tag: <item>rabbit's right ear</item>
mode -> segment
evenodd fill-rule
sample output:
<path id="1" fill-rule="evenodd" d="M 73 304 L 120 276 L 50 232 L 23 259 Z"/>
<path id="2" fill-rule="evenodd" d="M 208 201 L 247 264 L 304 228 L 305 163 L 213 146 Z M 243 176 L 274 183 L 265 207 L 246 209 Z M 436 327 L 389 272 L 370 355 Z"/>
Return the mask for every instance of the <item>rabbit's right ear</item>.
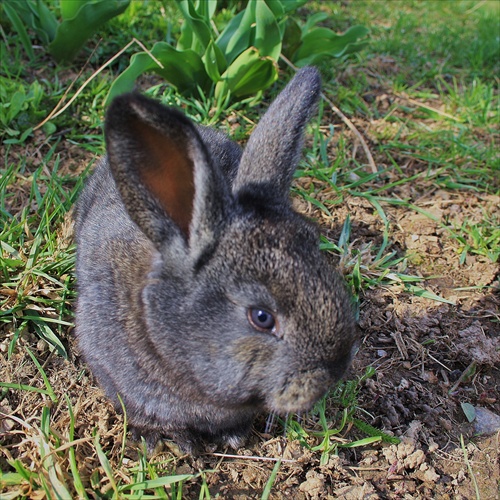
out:
<path id="1" fill-rule="evenodd" d="M 159 249 L 173 234 L 181 233 L 189 246 L 203 248 L 215 238 L 214 232 L 224 218 L 227 201 L 230 197 L 227 187 L 218 179 L 206 149 L 195 127 L 189 119 L 177 111 L 136 93 L 118 96 L 110 106 L 106 119 L 105 131 L 108 159 L 113 176 L 130 217 Z"/>

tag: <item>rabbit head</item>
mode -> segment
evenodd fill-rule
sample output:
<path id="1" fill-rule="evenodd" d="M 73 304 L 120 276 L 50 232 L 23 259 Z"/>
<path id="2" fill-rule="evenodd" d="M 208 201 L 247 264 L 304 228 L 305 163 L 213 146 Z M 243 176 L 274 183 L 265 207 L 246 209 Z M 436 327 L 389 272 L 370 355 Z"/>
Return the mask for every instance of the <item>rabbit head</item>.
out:
<path id="1" fill-rule="evenodd" d="M 152 443 L 164 435 L 172 437 L 190 451 L 203 441 L 219 441 L 235 446 L 242 444 L 256 413 L 264 409 L 282 413 L 306 411 L 340 378 L 350 362 L 357 334 L 350 301 L 343 282 L 319 250 L 317 227 L 292 209 L 289 197 L 291 181 L 301 153 L 304 130 L 320 94 L 320 78 L 314 67 L 300 70 L 256 126 L 243 152 L 221 133 L 195 125 L 182 114 L 136 93 L 116 97 L 107 114 L 105 132 L 108 156 L 99 165 L 82 194 L 77 211 L 77 273 L 79 285 L 77 334 L 83 355 L 108 394 L 116 402 L 118 393 L 123 399 L 131 424 Z"/>

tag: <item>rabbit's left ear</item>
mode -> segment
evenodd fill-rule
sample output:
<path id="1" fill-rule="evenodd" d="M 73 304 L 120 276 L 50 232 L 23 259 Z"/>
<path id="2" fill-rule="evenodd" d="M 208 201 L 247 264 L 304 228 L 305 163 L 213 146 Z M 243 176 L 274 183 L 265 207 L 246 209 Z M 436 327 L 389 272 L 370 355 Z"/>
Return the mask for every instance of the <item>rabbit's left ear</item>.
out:
<path id="1" fill-rule="evenodd" d="M 158 248 L 174 234 L 180 232 L 189 245 L 203 248 L 214 239 L 214 231 L 225 217 L 225 203 L 230 194 L 222 181 L 217 178 L 218 174 L 193 123 L 179 112 L 138 94 L 127 94 L 114 99 L 107 114 L 105 130 L 109 165 L 127 210 L 132 219 L 155 244 Z"/>
<path id="2" fill-rule="evenodd" d="M 240 199 L 247 197 L 267 203 L 272 203 L 274 199 L 280 205 L 288 199 L 292 177 L 298 163 L 302 149 L 304 129 L 316 107 L 321 92 L 321 81 L 319 73 L 314 67 L 305 67 L 299 71 L 292 80 L 279 95 L 262 118 L 251 135 L 243 154 L 236 179 L 233 186 L 233 193 Z"/>

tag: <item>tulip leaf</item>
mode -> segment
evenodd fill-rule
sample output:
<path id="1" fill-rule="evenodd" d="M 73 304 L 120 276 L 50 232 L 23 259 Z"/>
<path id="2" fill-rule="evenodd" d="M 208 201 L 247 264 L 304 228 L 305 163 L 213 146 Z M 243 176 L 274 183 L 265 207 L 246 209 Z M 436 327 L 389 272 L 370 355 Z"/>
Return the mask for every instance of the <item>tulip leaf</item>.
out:
<path id="1" fill-rule="evenodd" d="M 183 26 L 183 36 L 179 41 L 177 48 L 181 50 L 191 48 L 195 50 L 200 49 L 204 52 L 212 39 L 212 35 L 210 25 L 210 17 L 203 17 L 197 10 L 192 0 L 177 0 L 177 4 L 183 16 L 185 23 Z M 206 4 L 206 0 L 201 3 L 201 11 L 208 15 L 208 12 L 202 7 Z M 192 42 L 188 45 L 186 44 L 188 38 Z"/>
<path id="2" fill-rule="evenodd" d="M 228 64 L 232 63 L 236 57 L 253 44 L 253 35 L 252 26 L 255 22 L 255 16 L 256 0 L 249 0 L 246 9 L 233 18 L 228 24 L 215 42 L 220 47 L 226 58 Z"/>
<path id="3" fill-rule="evenodd" d="M 367 28 L 358 25 L 350 28 L 347 32 L 342 35 L 338 35 L 327 28 L 319 27 L 312 29 L 302 37 L 302 43 L 295 55 L 294 62 L 297 66 L 301 67 L 306 65 L 313 64 L 326 57 L 339 57 L 363 48 L 364 42 L 358 42 L 358 39 L 366 35 L 368 32 Z M 354 48 L 349 46 L 354 44 Z"/>
<path id="4" fill-rule="evenodd" d="M 87 39 L 95 33 L 99 27 L 110 19 L 120 14 L 126 10 L 131 0 L 101 0 L 94 3 L 87 3 L 80 8 L 74 18 L 64 20 L 58 25 L 55 37 L 49 45 L 49 51 L 57 61 L 61 62 L 71 60 L 81 48 Z"/>
<path id="5" fill-rule="evenodd" d="M 214 83 L 217 83 L 220 79 L 222 73 L 226 70 L 227 66 L 226 61 L 222 52 L 218 46 L 212 41 L 211 41 L 205 53 L 202 58 L 206 70 L 209 76 Z"/>
<path id="6" fill-rule="evenodd" d="M 129 66 L 115 81 L 112 86 L 107 98 L 108 103 L 115 96 L 132 90 L 138 77 L 144 73 L 152 70 L 178 89 L 181 93 L 192 92 L 199 86 L 203 90 L 208 90 L 210 86 L 210 79 L 205 69 L 202 59 L 197 53 L 190 49 L 179 51 L 166 42 L 157 42 L 150 53 L 163 65 L 162 69 L 147 52 L 138 53 L 133 55 Z"/>
<path id="7" fill-rule="evenodd" d="M 267 5 L 265 1 L 259 1 L 256 5 L 256 9 L 255 16 L 256 20 L 255 35 L 255 46 L 259 51 L 261 56 L 268 56 L 278 61 L 281 51 L 281 33 L 272 11 Z"/>
<path id="8" fill-rule="evenodd" d="M 217 0 L 175 0 L 184 21 L 175 47 L 164 42 L 156 43 L 151 52 L 161 65 L 157 64 L 146 52 L 133 55 L 129 67 L 115 80 L 108 97 L 108 102 L 113 96 L 132 89 L 138 76 L 147 71 L 154 71 L 184 94 L 203 93 L 214 96 L 219 106 L 228 106 L 231 101 L 245 99 L 253 95 L 259 96 L 261 92 L 274 83 L 278 77 L 278 61 L 283 51 L 298 67 L 315 63 L 325 58 L 339 57 L 359 50 L 367 44 L 362 39 L 369 31 L 361 26 L 355 26 L 340 36 L 328 28 L 315 26 L 329 17 L 323 12 L 308 17 L 305 23 L 300 23 L 290 14 L 296 9 L 305 4 L 307 0 L 248 0 L 244 9 L 235 13 L 219 35 L 213 19 L 217 6 Z"/>
<path id="9" fill-rule="evenodd" d="M 277 80 L 278 74 L 277 64 L 272 58 L 260 56 L 259 52 L 255 47 L 250 47 L 236 58 L 223 75 L 221 75 L 221 80 L 216 84 L 215 95 L 216 98 L 229 92 L 236 98 L 242 98 L 253 94 L 268 87 Z"/>
<path id="10" fill-rule="evenodd" d="M 60 8 L 61 16 L 63 20 L 71 19 L 75 17 L 81 7 L 85 5 L 89 0 L 59 0 L 59 4 Z"/>

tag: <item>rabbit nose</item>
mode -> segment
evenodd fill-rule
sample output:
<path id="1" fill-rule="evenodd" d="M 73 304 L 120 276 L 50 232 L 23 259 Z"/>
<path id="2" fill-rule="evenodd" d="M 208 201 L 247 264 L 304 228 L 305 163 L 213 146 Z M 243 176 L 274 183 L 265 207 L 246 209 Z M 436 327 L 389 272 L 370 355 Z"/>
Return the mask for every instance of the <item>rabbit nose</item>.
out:
<path id="1" fill-rule="evenodd" d="M 270 403 L 271 408 L 279 413 L 297 412 L 308 411 L 328 390 L 334 381 L 328 369 L 317 369 L 312 371 L 305 371 L 298 374 L 292 379 L 287 380 L 279 392 L 274 394 Z"/>
<path id="2" fill-rule="evenodd" d="M 357 352 L 359 348 L 359 341 L 355 341 L 346 345 L 342 347 L 340 351 L 336 353 L 334 357 L 324 362 L 323 367 L 328 370 L 335 383 L 336 382 L 341 379 L 350 365 L 352 360 Z"/>

